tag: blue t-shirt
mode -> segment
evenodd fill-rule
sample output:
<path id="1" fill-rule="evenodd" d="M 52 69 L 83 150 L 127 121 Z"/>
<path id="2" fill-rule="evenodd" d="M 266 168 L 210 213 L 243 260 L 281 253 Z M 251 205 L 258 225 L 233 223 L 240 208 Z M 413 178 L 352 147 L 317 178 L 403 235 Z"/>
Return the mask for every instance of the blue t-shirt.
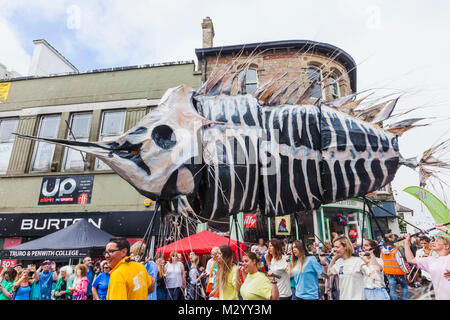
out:
<path id="1" fill-rule="evenodd" d="M 92 294 L 92 287 L 93 281 L 92 283 L 93 277 L 93 272 L 92 267 L 89 267 L 89 270 L 86 275 L 88 279 L 89 280 L 88 285 L 86 296 L 91 296 Z"/>
<path id="2" fill-rule="evenodd" d="M 320 297 L 318 296 L 319 288 L 319 284 L 318 277 L 322 274 L 323 270 L 321 265 L 314 256 L 307 256 L 305 262 L 303 272 L 299 272 L 299 261 L 296 267 L 294 267 L 295 291 L 295 296 L 302 299 L 309 300 L 316 300 Z"/>
<path id="3" fill-rule="evenodd" d="M 30 298 L 31 286 L 29 285 L 24 287 L 20 285 L 16 292 L 16 294 L 14 300 L 30 300 Z"/>
<path id="4" fill-rule="evenodd" d="M 152 293 L 148 294 L 148 299 L 146 300 L 157 300 L 157 293 L 156 286 L 157 272 L 158 272 L 156 263 L 152 261 L 150 261 L 145 264 L 145 268 L 146 268 L 150 276 L 152 276 L 154 281 L 153 286 L 154 284 L 154 290 Z"/>
<path id="5" fill-rule="evenodd" d="M 100 300 L 106 300 L 110 276 L 110 275 L 111 274 L 102 272 L 102 273 L 98 275 L 92 285 L 97 291 L 98 296 Z"/>
<path id="6" fill-rule="evenodd" d="M 51 300 L 51 294 L 53 282 L 53 273 L 49 271 L 47 272 L 41 271 L 39 274 L 39 280 L 41 296 L 41 300 Z"/>
<path id="7" fill-rule="evenodd" d="M 295 288 L 295 279 L 293 275 L 291 278 L 290 276 L 290 286 L 291 288 Z M 289 256 L 289 259 L 292 263 L 292 258 L 293 257 Z"/>

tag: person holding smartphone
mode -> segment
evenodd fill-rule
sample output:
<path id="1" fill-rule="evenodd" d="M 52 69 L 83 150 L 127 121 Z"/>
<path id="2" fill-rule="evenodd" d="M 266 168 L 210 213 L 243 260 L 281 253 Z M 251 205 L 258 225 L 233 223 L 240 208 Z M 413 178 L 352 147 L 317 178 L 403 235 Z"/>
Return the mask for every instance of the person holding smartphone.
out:
<path id="1" fill-rule="evenodd" d="M 32 272 L 28 269 L 22 269 L 22 271 L 17 281 L 15 281 L 13 287 L 13 291 L 15 291 L 15 295 L 14 300 L 30 300 L 30 297 L 31 287 L 34 281 L 32 277 L 34 273 Z"/>
<path id="2" fill-rule="evenodd" d="M 367 239 L 363 239 L 363 251 L 358 254 L 366 264 L 368 269 L 366 274 L 364 274 L 364 300 L 390 300 L 390 297 L 385 287 L 384 276 L 384 264 L 383 259 L 380 258 L 380 249 L 377 242 L 373 240 Z"/>
<path id="3" fill-rule="evenodd" d="M 0 300 L 8 300 L 11 298 L 11 294 L 13 287 L 14 281 L 16 277 L 17 273 L 15 269 L 11 268 L 8 269 L 4 268 L 0 276 L 0 282 L 1 280 L 0 289 Z"/>
<path id="4" fill-rule="evenodd" d="M 56 264 L 55 262 L 51 262 L 47 260 L 42 263 L 38 269 L 34 274 L 34 280 L 39 284 L 40 288 L 41 296 L 41 300 L 51 300 L 52 284 L 57 281 Z"/>

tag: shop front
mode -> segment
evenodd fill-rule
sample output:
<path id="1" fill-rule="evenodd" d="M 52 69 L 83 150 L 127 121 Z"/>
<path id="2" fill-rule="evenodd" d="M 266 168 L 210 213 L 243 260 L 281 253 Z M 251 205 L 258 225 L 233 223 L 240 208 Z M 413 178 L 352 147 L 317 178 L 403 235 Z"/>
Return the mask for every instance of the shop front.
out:
<path id="1" fill-rule="evenodd" d="M 50 213 L 42 213 L 0 214 L 0 237 L 2 244 L 1 249 L 5 249 L 37 239 L 68 227 L 83 218 L 97 228 L 106 232 L 114 236 L 120 236 L 128 238 L 132 242 L 144 235 L 146 230 L 150 223 L 153 213 L 148 211 L 121 211 L 119 212 L 72 212 Z M 3 259 L 2 266 L 7 267 L 12 267 L 21 259 Z M 158 211 L 152 235 L 156 235 L 160 222 Z M 53 260 L 60 263 L 74 261 L 65 261 L 69 259 L 55 257 Z M 38 259 L 30 263 L 39 263 Z M 100 253 L 96 258 L 102 258 Z"/>
<path id="2" fill-rule="evenodd" d="M 339 235 L 344 235 L 359 242 L 361 237 L 368 238 L 372 238 L 372 233 L 371 222 L 368 216 L 368 210 L 366 206 L 364 215 L 364 201 L 357 199 L 350 199 L 330 204 L 322 205 L 320 209 L 317 212 L 317 218 L 319 226 L 320 234 L 321 239 L 327 240 L 331 240 L 333 232 Z"/>

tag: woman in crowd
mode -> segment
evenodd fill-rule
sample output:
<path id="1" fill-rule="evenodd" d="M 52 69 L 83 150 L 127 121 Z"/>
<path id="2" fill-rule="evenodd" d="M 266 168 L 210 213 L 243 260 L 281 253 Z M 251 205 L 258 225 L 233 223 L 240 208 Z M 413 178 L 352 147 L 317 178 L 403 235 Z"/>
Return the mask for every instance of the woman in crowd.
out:
<path id="1" fill-rule="evenodd" d="M 337 275 L 339 276 L 339 300 L 364 300 L 364 275 L 366 271 L 366 263 L 359 257 L 353 257 L 353 246 L 349 239 L 345 237 L 338 237 L 333 240 L 334 256 L 328 268 L 328 276 Z M 322 261 L 325 261 L 322 256 Z"/>
<path id="2" fill-rule="evenodd" d="M 142 241 L 137 241 L 130 246 L 130 259 L 135 261 L 137 262 L 141 262 L 143 255 L 144 255 L 146 246 L 144 245 Z"/>
<path id="3" fill-rule="evenodd" d="M 189 280 L 187 283 L 187 293 L 186 300 L 198 300 L 200 296 L 200 284 L 201 286 L 200 277 L 201 273 L 199 266 L 199 258 L 197 255 L 193 254 L 194 255 L 190 255 L 190 264 L 185 264 L 189 266 L 189 270 L 187 270 L 189 276 Z"/>
<path id="4" fill-rule="evenodd" d="M 14 284 L 14 281 L 17 275 L 17 271 L 15 269 L 11 268 L 7 269 L 8 268 L 4 268 L 0 276 L 0 282 L 1 280 L 0 289 L 0 300 L 9 300 L 11 297 L 12 288 Z"/>
<path id="5" fill-rule="evenodd" d="M 438 236 L 432 242 L 432 250 L 438 254 L 438 256 L 420 257 L 414 257 L 409 245 L 405 245 L 405 254 L 408 263 L 415 265 L 420 269 L 429 273 L 431 277 L 433 286 L 434 287 L 436 300 L 450 300 L 450 281 L 446 279 L 445 274 L 448 273 L 448 269 L 450 265 L 450 238 L 448 237 Z M 411 243 L 409 233 L 406 238 L 407 244 Z"/>
<path id="6" fill-rule="evenodd" d="M 332 259 L 331 253 L 332 251 L 332 244 L 330 240 L 325 240 L 322 247 L 320 254 L 321 255 L 325 256 L 325 261 L 328 267 Z M 331 289 L 330 281 L 329 277 L 324 277 L 324 299 L 328 301 L 329 294 L 328 290 Z"/>
<path id="7" fill-rule="evenodd" d="M 102 273 L 101 262 L 102 261 L 96 261 L 94 265 L 94 270 L 93 281 L 95 281 L 96 277 Z"/>
<path id="8" fill-rule="evenodd" d="M 12 292 L 15 292 L 15 295 L 14 300 L 30 300 L 30 297 L 31 287 L 34 281 L 34 279 L 30 278 L 29 269 L 22 269 L 22 271 L 17 280 L 14 282 Z"/>
<path id="9" fill-rule="evenodd" d="M 237 266 L 233 261 L 233 252 L 230 246 L 223 245 L 218 249 L 220 249 L 218 257 L 218 265 L 215 282 L 215 287 L 212 293 L 213 296 L 216 290 L 218 290 L 220 300 L 238 300 L 238 293 L 240 285 L 240 277 Z"/>
<path id="10" fill-rule="evenodd" d="M 163 256 L 161 257 L 156 259 L 157 269 L 157 296 L 157 300 L 167 300 L 167 289 L 165 283 L 165 270 L 164 272 L 165 266 L 165 261 Z"/>
<path id="11" fill-rule="evenodd" d="M 420 244 L 421 248 L 416 251 L 415 257 L 418 258 L 423 258 L 431 256 L 433 256 L 437 257 L 439 255 L 432 249 L 431 244 L 431 239 L 425 236 L 420 238 Z M 421 270 L 420 269 L 421 277 L 421 284 L 425 286 L 429 286 L 431 284 L 432 278 L 431 280 L 431 275 L 427 272 L 423 270 Z M 414 269 L 415 269 L 419 270 L 415 266 Z M 414 256 L 414 252 L 412 252 L 413 254 Z"/>
<path id="12" fill-rule="evenodd" d="M 279 300 L 279 294 L 277 282 L 272 276 L 272 281 L 263 273 L 258 271 L 258 259 L 255 253 L 247 251 L 243 253 L 242 261 L 238 269 L 236 269 L 236 277 L 238 277 L 239 270 L 243 272 L 244 282 L 241 284 L 238 283 L 238 288 L 243 300 Z"/>
<path id="13" fill-rule="evenodd" d="M 214 247 L 211 251 L 211 258 L 208 262 L 207 267 L 205 271 L 206 272 L 208 276 L 206 290 L 205 290 L 209 300 L 219 300 L 219 291 L 217 290 L 214 291 L 216 276 L 218 264 L 218 259 L 220 251 L 219 247 Z M 211 262 L 212 261 L 210 265 L 209 266 L 210 260 Z M 213 291 L 215 293 L 211 294 Z"/>
<path id="14" fill-rule="evenodd" d="M 367 266 L 367 270 L 364 276 L 364 296 L 365 300 L 390 300 L 390 297 L 385 287 L 384 276 L 384 263 L 380 256 L 380 248 L 375 240 L 365 239 L 363 241 L 363 251 L 359 254 L 361 258 Z"/>
<path id="15" fill-rule="evenodd" d="M 292 263 L 290 264 L 289 273 L 294 276 L 295 288 L 295 300 L 319 300 L 319 278 L 322 273 L 326 273 L 326 269 L 325 256 L 323 259 L 322 265 L 317 260 L 315 256 L 306 256 L 302 242 L 303 241 L 294 241 L 293 246 Z"/>
<path id="16" fill-rule="evenodd" d="M 71 300 L 72 298 L 72 294 L 70 290 L 68 289 L 73 285 L 74 277 L 71 275 L 73 274 L 73 270 L 71 266 L 63 266 L 60 270 L 59 278 L 54 291 L 53 298 L 55 300 Z"/>
<path id="17" fill-rule="evenodd" d="M 282 255 L 282 244 L 279 240 L 274 238 L 275 239 L 270 240 L 268 250 L 265 256 L 268 265 L 269 271 L 266 275 L 270 277 L 274 275 L 278 277 L 277 286 L 278 284 L 279 296 L 279 300 L 291 300 L 292 294 L 290 287 L 290 281 L 289 270 L 288 257 Z"/>
<path id="18" fill-rule="evenodd" d="M 183 289 L 186 287 L 185 273 L 183 263 L 179 261 L 178 255 L 175 251 L 169 254 L 169 260 L 165 267 L 165 274 L 167 293 L 169 300 L 177 300 L 179 299 Z"/>
<path id="19" fill-rule="evenodd" d="M 78 264 L 75 268 L 75 279 L 72 286 L 69 286 L 69 290 L 72 294 L 72 300 L 87 300 L 87 296 L 86 296 L 89 281 L 86 275 L 87 275 L 88 269 L 86 265 L 82 264 Z"/>
<path id="20" fill-rule="evenodd" d="M 93 281 L 92 289 L 93 299 L 96 300 L 106 300 L 110 276 L 109 272 L 111 268 L 110 267 L 107 261 L 102 261 L 100 267 L 102 271 L 96 278 L 94 282 Z"/>

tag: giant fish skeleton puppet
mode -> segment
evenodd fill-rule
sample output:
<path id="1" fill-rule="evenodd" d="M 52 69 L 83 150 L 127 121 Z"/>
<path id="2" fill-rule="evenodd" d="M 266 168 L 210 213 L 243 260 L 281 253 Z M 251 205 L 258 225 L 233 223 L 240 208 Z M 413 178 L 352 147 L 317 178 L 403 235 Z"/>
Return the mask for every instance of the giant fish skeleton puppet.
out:
<path id="1" fill-rule="evenodd" d="M 306 104 L 318 79 L 306 84 L 300 79 L 282 82 L 286 74 L 276 77 L 250 94 L 245 93 L 245 75 L 248 65 L 234 72 L 212 75 L 198 91 L 184 85 L 167 90 L 157 107 L 153 108 L 137 125 L 114 140 L 97 142 L 83 142 L 18 135 L 25 138 L 58 144 L 92 154 L 104 162 L 143 195 L 161 204 L 162 212 L 188 215 L 193 214 L 208 219 L 216 219 L 242 212 L 260 212 L 267 216 L 272 216 L 311 211 L 325 204 L 364 195 L 381 188 L 393 180 L 400 165 L 419 168 L 423 181 L 434 173 L 425 166 L 450 167 L 433 157 L 433 150 L 428 150 L 420 161 L 402 158 L 399 152 L 398 136 L 417 125 L 422 118 L 409 119 L 382 127 L 382 123 L 391 116 L 398 99 L 388 100 L 362 109 L 358 107 L 365 98 L 356 100 L 357 93 L 332 101 Z"/>

